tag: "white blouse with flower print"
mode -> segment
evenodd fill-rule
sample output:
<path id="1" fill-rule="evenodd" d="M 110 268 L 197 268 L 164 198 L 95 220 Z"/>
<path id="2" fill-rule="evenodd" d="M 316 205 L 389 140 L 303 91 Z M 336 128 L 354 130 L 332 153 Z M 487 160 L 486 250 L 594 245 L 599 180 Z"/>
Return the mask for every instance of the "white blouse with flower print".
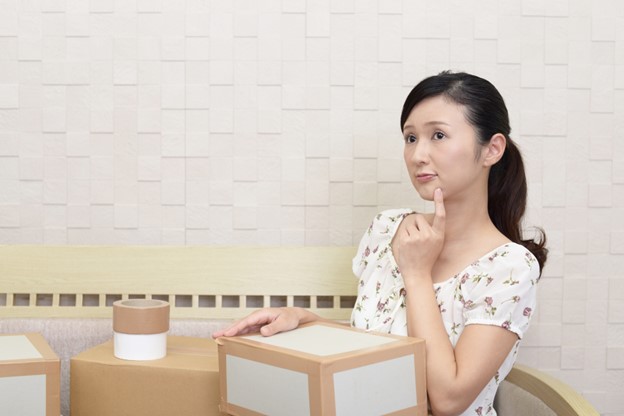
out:
<path id="1" fill-rule="evenodd" d="M 493 250 L 466 267 L 461 272 L 445 281 L 434 284 L 435 294 L 449 339 L 454 347 L 466 325 L 481 324 L 501 326 L 517 334 L 518 340 L 495 375 L 462 415 L 467 416 L 493 416 L 497 414 L 492 405 L 499 384 L 508 374 L 516 359 L 520 339 L 527 329 L 536 303 L 536 286 L 540 275 L 537 259 L 524 247 L 515 243 L 508 243 Z M 351 325 L 365 330 L 407 335 L 407 319 L 405 306 L 405 290 L 401 274 L 391 251 L 391 242 L 401 221 L 414 211 L 407 209 L 395 209 L 381 212 L 375 218 L 361 240 L 357 253 L 353 261 L 353 271 L 359 279 L 358 296 L 352 314 Z"/>

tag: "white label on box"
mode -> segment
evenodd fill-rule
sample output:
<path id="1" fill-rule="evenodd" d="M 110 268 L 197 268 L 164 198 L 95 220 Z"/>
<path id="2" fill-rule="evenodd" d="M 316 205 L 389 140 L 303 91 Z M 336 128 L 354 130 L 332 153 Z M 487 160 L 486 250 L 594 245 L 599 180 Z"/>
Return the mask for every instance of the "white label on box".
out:
<path id="1" fill-rule="evenodd" d="M 11 335 L 9 336 L 0 336 L 0 361 L 31 359 L 39 359 L 43 358 L 39 352 L 25 335 Z"/>
<path id="2" fill-rule="evenodd" d="M 287 332 L 279 333 L 270 337 L 264 337 L 260 335 L 249 336 L 245 338 L 275 346 L 294 350 L 319 356 L 326 356 L 355 351 L 360 349 L 378 346 L 397 341 L 395 339 L 388 337 L 338 328 L 321 325 L 314 325 Z"/>
<path id="3" fill-rule="evenodd" d="M 230 355 L 226 356 L 227 373 L 227 399 L 228 403 L 263 414 L 275 416 L 302 416 L 310 414 L 309 402 L 308 375 L 306 374 Z"/>
<path id="4" fill-rule="evenodd" d="M 417 405 L 417 397 L 414 360 L 412 355 L 401 357 L 339 372 L 334 374 L 334 386 L 336 409 L 336 416 L 376 416 L 410 408 Z"/>
<path id="5" fill-rule="evenodd" d="M 41 375 L 0 377 L 0 406 L 2 410 L 2 414 L 10 415 L 31 416 L 41 416 L 46 414 L 46 377 L 44 373 Z"/>

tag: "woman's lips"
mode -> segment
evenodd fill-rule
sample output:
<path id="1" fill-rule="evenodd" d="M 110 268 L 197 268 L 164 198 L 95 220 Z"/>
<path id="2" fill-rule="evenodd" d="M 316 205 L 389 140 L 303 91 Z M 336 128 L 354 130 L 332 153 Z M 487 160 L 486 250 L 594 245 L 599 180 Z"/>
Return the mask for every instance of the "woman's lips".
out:
<path id="1" fill-rule="evenodd" d="M 416 179 L 420 182 L 428 182 L 433 180 L 438 177 L 436 176 L 438 175 L 426 173 L 428 174 L 418 174 L 416 177 Z"/>

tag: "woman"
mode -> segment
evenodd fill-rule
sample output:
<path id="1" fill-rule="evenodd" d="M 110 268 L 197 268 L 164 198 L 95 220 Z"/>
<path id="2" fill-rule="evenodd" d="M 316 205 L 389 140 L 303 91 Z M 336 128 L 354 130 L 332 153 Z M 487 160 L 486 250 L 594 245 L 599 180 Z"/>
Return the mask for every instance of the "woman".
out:
<path id="1" fill-rule="evenodd" d="M 435 213 L 420 214 L 408 209 L 388 210 L 377 215 L 362 239 L 352 268 L 360 280 L 357 299 L 352 316 L 352 325 L 359 328 L 418 337 L 426 340 L 428 395 L 433 415 L 494 415 L 493 402 L 496 390 L 515 362 L 519 340 L 527 329 L 536 301 L 536 286 L 546 259 L 545 237 L 541 229 L 537 241 L 522 238 L 520 224 L 526 205 L 526 181 L 521 155 L 511 139 L 507 109 L 501 96 L 490 82 L 470 74 L 444 72 L 421 81 L 407 96 L 401 116 L 401 128 L 405 142 L 404 159 L 412 184 L 423 199 L 434 201 Z M 230 336 L 258 330 L 268 336 L 321 318 L 301 308 L 265 308 L 213 336 Z"/>

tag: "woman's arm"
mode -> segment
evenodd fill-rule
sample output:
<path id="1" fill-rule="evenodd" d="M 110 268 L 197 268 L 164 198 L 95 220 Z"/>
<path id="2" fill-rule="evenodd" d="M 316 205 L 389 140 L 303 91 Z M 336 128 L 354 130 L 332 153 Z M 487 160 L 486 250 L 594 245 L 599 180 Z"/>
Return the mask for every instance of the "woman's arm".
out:
<path id="1" fill-rule="evenodd" d="M 405 285 L 407 314 L 408 334 L 425 340 L 427 359 L 427 388 L 433 415 L 452 415 L 462 413 L 474 400 L 487 383 L 495 374 L 517 340 L 516 334 L 501 327 L 486 325 L 468 325 L 462 333 L 454 350 L 444 325 L 433 287 L 432 270 L 444 245 L 446 215 L 441 189 L 434 191 L 435 214 L 431 226 L 423 216 L 417 214 L 396 236 L 396 257 Z"/>
<path id="2" fill-rule="evenodd" d="M 500 367 L 518 339 L 516 334 L 501 327 L 490 325 L 467 325 L 461 335 L 454 350 L 452 346 L 442 320 L 430 277 L 428 278 L 409 279 L 410 285 L 406 289 L 406 297 L 409 335 L 426 340 L 427 386 L 430 404 L 434 415 L 456 415 L 462 413 L 471 404 Z"/>

